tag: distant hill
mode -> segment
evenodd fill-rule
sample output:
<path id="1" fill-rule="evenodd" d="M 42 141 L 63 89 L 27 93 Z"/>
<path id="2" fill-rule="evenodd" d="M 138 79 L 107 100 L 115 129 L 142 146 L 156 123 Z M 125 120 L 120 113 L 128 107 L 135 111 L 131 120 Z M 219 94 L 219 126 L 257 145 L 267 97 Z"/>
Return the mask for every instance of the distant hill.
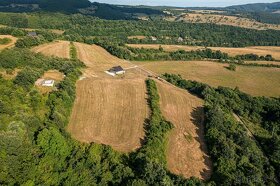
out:
<path id="1" fill-rule="evenodd" d="M 140 6 L 134 7 L 136 6 L 126 6 L 114 5 L 99 3 L 92 3 L 87 0 L 0 0 L 0 11 L 5 12 L 23 12 L 46 11 L 56 12 L 73 13 L 83 13 L 81 14 L 96 16 L 105 19 L 136 19 L 140 16 L 164 15 L 162 11 L 150 8 Z"/>
<path id="2" fill-rule="evenodd" d="M 225 8 L 228 10 L 240 11 L 253 12 L 275 12 L 279 10 L 280 10 L 280 2 L 276 2 L 274 3 L 261 3 L 249 4 L 243 5 L 231 6 Z"/>

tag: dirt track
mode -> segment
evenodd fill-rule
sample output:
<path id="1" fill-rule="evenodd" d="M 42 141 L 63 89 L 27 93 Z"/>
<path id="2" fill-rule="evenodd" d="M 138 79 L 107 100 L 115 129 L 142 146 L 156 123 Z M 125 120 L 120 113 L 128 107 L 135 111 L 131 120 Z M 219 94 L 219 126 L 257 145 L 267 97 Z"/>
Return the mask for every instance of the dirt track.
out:
<path id="1" fill-rule="evenodd" d="M 70 58 L 70 42 L 66 41 L 55 41 L 55 42 L 44 44 L 33 48 L 32 51 L 39 53 L 41 53 L 50 56 L 54 56 L 62 58 Z"/>
<path id="2" fill-rule="evenodd" d="M 176 174 L 181 175 L 188 178 L 194 176 L 203 179 L 209 179 L 211 175 L 212 169 L 211 161 L 209 156 L 207 155 L 207 151 L 203 133 L 204 129 L 203 122 L 204 117 L 203 104 L 203 100 L 200 99 L 188 93 L 188 92 L 167 84 L 158 81 L 157 84 L 160 96 L 160 101 L 161 109 L 165 118 L 173 123 L 175 127 L 170 133 L 167 151 L 167 165 L 170 171 Z"/>

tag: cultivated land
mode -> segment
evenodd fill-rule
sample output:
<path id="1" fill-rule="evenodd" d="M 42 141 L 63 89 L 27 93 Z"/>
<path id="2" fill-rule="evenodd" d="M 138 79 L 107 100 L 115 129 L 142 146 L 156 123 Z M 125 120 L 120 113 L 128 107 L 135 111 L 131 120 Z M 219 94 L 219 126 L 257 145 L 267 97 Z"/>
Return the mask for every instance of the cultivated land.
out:
<path id="1" fill-rule="evenodd" d="M 262 23 L 252 19 L 238 17 L 236 16 L 231 16 L 215 14 L 191 13 L 184 13 L 178 16 L 170 16 L 166 18 L 165 19 L 169 21 L 182 21 L 194 23 L 212 23 L 222 25 L 227 25 L 240 27 L 252 29 L 263 30 L 273 29 L 276 30 L 280 30 L 280 25 Z"/>
<path id="2" fill-rule="evenodd" d="M 207 47 L 213 50 L 219 50 L 223 52 L 227 53 L 231 56 L 233 56 L 245 54 L 255 54 L 264 56 L 269 54 L 273 56 L 275 59 L 280 60 L 280 47 L 274 46 L 254 46 L 250 47 L 239 48 L 219 47 Z M 205 47 L 197 46 L 176 45 L 168 45 L 150 44 L 127 44 L 127 46 L 137 48 L 157 49 L 159 49 L 160 45 L 165 51 L 171 51 L 184 50 L 189 51 L 194 50 L 205 49 Z"/>
<path id="3" fill-rule="evenodd" d="M 159 92 L 161 110 L 165 118 L 173 123 L 175 128 L 170 132 L 167 151 L 167 165 L 169 170 L 173 173 L 180 175 L 182 175 L 187 178 L 194 176 L 205 180 L 210 178 L 211 174 L 212 166 L 210 158 L 206 153 L 207 151 L 203 133 L 204 129 L 203 120 L 204 120 L 203 101 L 185 91 L 171 85 L 158 81 L 157 84 Z"/>
<path id="4" fill-rule="evenodd" d="M 64 74 L 60 72 L 57 70 L 50 70 L 46 72 L 45 72 L 43 76 L 41 77 L 44 79 L 51 79 L 57 81 L 62 81 L 64 78 Z"/>
<path id="5" fill-rule="evenodd" d="M 100 47 L 95 45 L 88 45 L 80 43 L 75 43 L 78 54 L 78 58 L 86 64 L 87 68 L 84 72 L 84 78 L 77 83 L 77 94 L 69 125 L 68 126 L 68 130 L 75 139 L 84 142 L 94 142 L 109 145 L 115 149 L 122 152 L 129 152 L 141 147 L 141 142 L 144 137 L 144 123 L 146 118 L 148 118 L 148 107 L 146 99 L 146 93 L 145 78 L 134 69 L 127 70 L 126 75 L 119 77 L 112 77 L 103 72 L 114 66 L 119 65 L 123 66 L 124 68 L 133 67 L 134 65 L 110 55 L 107 51 Z"/>
<path id="6" fill-rule="evenodd" d="M 17 40 L 17 38 L 10 35 L 0 35 L 0 39 L 7 38 L 11 39 L 12 41 L 10 43 L 3 45 L 0 44 L 0 50 L 2 50 L 6 48 L 10 48 L 14 46 Z"/>
<path id="7" fill-rule="evenodd" d="M 278 68 L 257 67 L 237 66 L 237 71 L 231 71 L 225 68 L 229 64 L 222 64 L 214 62 L 198 61 L 179 62 L 170 61 L 165 62 L 161 61 L 162 62 L 135 62 L 133 63 L 160 74 L 165 73 L 181 74 L 185 79 L 194 80 L 205 83 L 215 87 L 220 86 L 224 86 L 234 88 L 238 86 L 240 90 L 255 96 L 271 96 L 280 97 L 280 69 Z"/>
<path id="8" fill-rule="evenodd" d="M 55 42 L 44 44 L 33 48 L 32 51 L 39 53 L 41 53 L 49 56 L 53 56 L 63 58 L 70 58 L 70 42 L 66 41 L 55 41 Z"/>

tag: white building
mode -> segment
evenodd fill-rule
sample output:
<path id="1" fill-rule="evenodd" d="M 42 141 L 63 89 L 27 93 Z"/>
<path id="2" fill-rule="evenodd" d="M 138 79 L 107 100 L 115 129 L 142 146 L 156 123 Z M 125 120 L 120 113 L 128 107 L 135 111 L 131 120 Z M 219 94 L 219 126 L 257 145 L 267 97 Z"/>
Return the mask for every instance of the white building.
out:
<path id="1" fill-rule="evenodd" d="M 42 86 L 49 87 L 53 87 L 55 82 L 54 80 L 45 80 L 42 82 Z"/>
<path id="2" fill-rule="evenodd" d="M 112 75 L 112 76 L 125 74 L 125 70 L 120 66 L 117 66 L 113 67 L 107 71 L 106 72 L 107 74 Z"/>

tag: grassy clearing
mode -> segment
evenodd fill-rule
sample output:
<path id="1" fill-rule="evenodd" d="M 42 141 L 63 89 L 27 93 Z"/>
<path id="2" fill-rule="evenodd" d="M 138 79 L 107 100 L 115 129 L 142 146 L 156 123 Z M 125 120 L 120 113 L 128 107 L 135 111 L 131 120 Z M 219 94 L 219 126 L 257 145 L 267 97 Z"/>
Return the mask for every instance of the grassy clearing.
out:
<path id="1" fill-rule="evenodd" d="M 70 42 L 66 41 L 55 41 L 55 42 L 44 44 L 33 48 L 32 51 L 44 54 L 45 55 L 58 57 L 63 58 L 70 58 Z"/>
<path id="2" fill-rule="evenodd" d="M 231 71 L 225 68 L 229 65 L 225 64 L 221 64 L 213 62 L 199 61 L 195 61 L 191 62 L 133 62 L 136 64 L 143 67 L 160 74 L 164 73 L 181 74 L 185 79 L 194 80 L 201 82 L 206 83 L 212 86 L 224 86 L 234 88 L 238 86 L 240 90 L 255 96 L 280 96 L 280 69 L 276 68 L 257 67 L 237 66 L 236 71 Z"/>
<path id="3" fill-rule="evenodd" d="M 160 104 L 161 110 L 165 118 L 173 124 L 174 126 L 170 133 L 167 148 L 167 166 L 170 171 L 178 175 L 182 175 L 186 178 L 194 176 L 201 179 L 206 180 L 210 178 L 212 171 L 211 159 L 208 155 L 204 138 L 204 130 L 203 121 L 204 119 L 203 102 L 204 101 L 192 95 L 187 92 L 171 85 L 158 81 L 157 84 L 160 97 Z"/>
<path id="4" fill-rule="evenodd" d="M 3 50 L 4 49 L 13 47 L 17 40 L 17 38 L 10 35 L 0 35 L 0 50 Z"/>

